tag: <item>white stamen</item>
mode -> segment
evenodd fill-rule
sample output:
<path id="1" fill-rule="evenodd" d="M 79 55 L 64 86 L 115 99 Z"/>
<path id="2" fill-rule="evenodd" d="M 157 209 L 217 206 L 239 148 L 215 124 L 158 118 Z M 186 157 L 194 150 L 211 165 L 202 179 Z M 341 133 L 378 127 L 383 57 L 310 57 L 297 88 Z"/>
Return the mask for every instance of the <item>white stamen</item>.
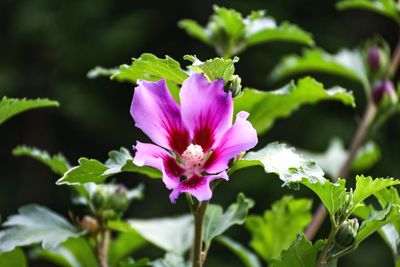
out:
<path id="1" fill-rule="evenodd" d="M 201 166 L 203 162 L 204 154 L 203 150 L 201 146 L 197 145 L 190 144 L 184 152 L 183 151 L 182 157 L 187 168 L 192 169 L 193 169 L 197 168 Z"/>

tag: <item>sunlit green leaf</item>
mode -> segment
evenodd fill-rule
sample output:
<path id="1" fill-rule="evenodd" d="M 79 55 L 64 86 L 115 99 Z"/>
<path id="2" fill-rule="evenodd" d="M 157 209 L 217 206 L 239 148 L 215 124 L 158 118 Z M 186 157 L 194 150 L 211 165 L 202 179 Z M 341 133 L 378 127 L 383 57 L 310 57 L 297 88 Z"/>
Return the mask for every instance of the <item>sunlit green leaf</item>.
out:
<path id="1" fill-rule="evenodd" d="M 10 216 L 3 226 L 8 227 L 0 232 L 0 252 L 10 251 L 17 247 L 29 245 L 41 242 L 44 249 L 52 249 L 56 247 L 61 243 L 71 237 L 77 237 L 82 234 L 75 229 L 66 219 L 44 207 L 32 204 L 19 208 L 19 214 Z"/>
<path id="2" fill-rule="evenodd" d="M 109 226 L 113 229 L 126 232 L 132 232 L 137 233 L 150 243 L 168 252 L 173 252 L 179 254 L 185 253 L 192 245 L 193 229 L 193 219 L 191 215 L 184 215 L 177 217 L 147 219 L 128 219 L 126 223 L 120 222 L 112 222 Z"/>
<path id="3" fill-rule="evenodd" d="M 291 77 L 298 74 L 314 72 L 322 72 L 344 77 L 359 82 L 365 86 L 368 82 L 367 73 L 362 54 L 359 50 L 350 50 L 346 49 L 340 50 L 337 54 L 333 55 L 327 53 L 320 48 L 306 49 L 301 56 L 297 55 L 291 55 L 284 58 L 275 68 L 272 73 L 271 77 L 275 80 Z"/>
<path id="4" fill-rule="evenodd" d="M 279 260 L 273 260 L 270 266 L 273 267 L 311 267 L 315 265 L 317 258 L 317 250 L 307 238 L 303 235 L 299 235 L 294 243 L 285 251 L 283 251 Z"/>
<path id="5" fill-rule="evenodd" d="M 323 203 L 325 207 L 331 216 L 333 216 L 345 202 L 346 198 L 345 180 L 340 179 L 335 183 L 330 182 L 327 180 L 324 182 L 320 182 L 312 183 L 305 179 L 302 182 L 302 183 L 316 193 Z"/>
<path id="6" fill-rule="evenodd" d="M 387 187 L 400 184 L 400 181 L 392 178 L 380 178 L 372 179 L 372 177 L 357 176 L 356 179 L 356 188 L 354 192 L 354 204 L 360 203 L 361 202 L 368 197 L 378 192 Z"/>
<path id="7" fill-rule="evenodd" d="M 203 233 L 203 237 L 205 244 L 206 248 L 208 248 L 214 238 L 222 234 L 233 225 L 242 224 L 244 223 L 247 216 L 248 212 L 254 205 L 254 202 L 250 199 L 246 198 L 242 193 L 238 195 L 236 202 L 230 205 L 224 213 L 221 206 L 213 204 L 209 205 L 205 216 Z"/>
<path id="8" fill-rule="evenodd" d="M 239 243 L 226 236 L 220 236 L 215 240 L 218 242 L 224 245 L 240 258 L 245 267 L 261 267 L 261 264 L 256 255 L 245 247 Z"/>
<path id="9" fill-rule="evenodd" d="M 134 58 L 131 65 L 121 65 L 118 71 L 113 74 L 110 78 L 120 81 L 126 81 L 136 83 L 138 79 L 141 79 L 149 81 L 153 81 L 163 79 L 174 82 L 180 84 L 185 80 L 188 76 L 181 68 L 179 63 L 167 55 L 165 59 L 159 58 L 152 54 L 146 53 L 136 59 Z"/>
<path id="10" fill-rule="evenodd" d="M 194 20 L 186 19 L 180 21 L 179 26 L 187 32 L 191 36 L 209 45 L 214 47 L 219 55 L 228 58 L 236 55 L 248 47 L 256 44 L 277 41 L 294 42 L 309 45 L 313 44 L 312 35 L 304 31 L 300 28 L 288 22 L 285 22 L 279 25 L 272 17 L 266 16 L 264 10 L 254 11 L 246 17 L 234 9 L 230 9 L 222 7 L 214 6 L 214 13 L 210 18 L 208 24 L 204 27 L 199 24 Z"/>
<path id="11" fill-rule="evenodd" d="M 235 71 L 234 63 L 238 62 L 239 59 L 236 57 L 233 59 L 228 59 L 218 58 L 210 59 L 204 62 L 200 61 L 196 56 L 185 55 L 184 59 L 191 61 L 192 65 L 188 66 L 189 69 L 196 72 L 203 73 L 211 82 L 219 78 L 223 78 L 226 83 L 231 80 L 232 76 Z"/>
<path id="12" fill-rule="evenodd" d="M 400 10 L 398 4 L 395 0 L 342 0 L 337 3 L 337 8 L 341 10 L 350 9 L 363 9 L 371 11 L 388 17 L 392 19 L 398 23 L 400 23 Z"/>
<path id="13" fill-rule="evenodd" d="M 282 251 L 288 249 L 291 244 L 296 240 L 296 236 L 303 231 L 310 222 L 312 218 L 311 211 L 311 207 L 312 201 L 307 199 L 295 199 L 291 196 L 286 196 L 273 204 L 271 210 L 266 211 L 263 216 L 259 216 L 253 215 L 248 218 L 246 222 L 246 226 L 251 233 L 252 237 L 251 243 L 251 247 L 267 262 L 280 256 Z"/>
<path id="14" fill-rule="evenodd" d="M 51 156 L 47 151 L 41 150 L 37 148 L 25 146 L 19 146 L 15 148 L 14 148 L 12 152 L 14 156 L 28 156 L 33 158 L 41 162 L 51 168 L 52 171 L 57 174 L 62 175 L 70 168 L 70 165 L 68 161 L 61 153 Z"/>
<path id="15" fill-rule="evenodd" d="M 0 125 L 10 118 L 18 114 L 31 109 L 46 107 L 59 107 L 59 102 L 47 99 L 25 99 L 27 98 L 20 99 L 12 98 L 8 98 L 4 96 L 0 102 Z"/>
<path id="16" fill-rule="evenodd" d="M 356 172 L 360 172 L 368 169 L 375 165 L 380 159 L 381 157 L 381 153 L 379 148 L 374 142 L 370 141 L 371 142 L 368 142 L 364 145 L 358 150 L 355 158 L 352 165 L 352 169 Z"/>
<path id="17" fill-rule="evenodd" d="M 14 250 L 0 254 L 0 267 L 27 267 L 27 260 L 24 253 L 21 249 L 18 248 Z"/>
<path id="18" fill-rule="evenodd" d="M 303 105 L 308 104 L 314 104 L 324 100 L 335 100 L 351 106 L 355 106 L 353 94 L 340 87 L 336 87 L 326 90 L 323 85 L 310 77 L 302 78 L 296 83 L 291 83 L 278 90 L 270 91 L 260 91 L 255 89 L 245 88 L 242 95 L 236 98 L 234 106 L 236 113 L 240 111 L 246 111 L 250 113 L 249 120 L 253 125 L 259 134 L 261 134 L 268 130 L 274 123 L 277 119 L 286 118 L 293 112 Z"/>
<path id="19" fill-rule="evenodd" d="M 127 149 L 121 148 L 119 151 L 115 150 L 109 153 L 109 158 L 104 164 L 94 159 L 80 158 L 78 166 L 72 168 L 61 177 L 57 182 L 57 184 L 64 184 L 73 185 L 91 182 L 99 184 L 104 182 L 110 176 L 123 172 L 132 172 L 144 174 L 152 178 L 160 178 L 161 174 L 159 171 L 153 168 L 144 166 L 142 167 L 136 166 L 133 162 L 133 158 Z"/>
<path id="20" fill-rule="evenodd" d="M 310 183 L 323 182 L 325 181 L 324 174 L 320 167 L 313 161 L 304 159 L 301 155 L 295 152 L 295 149 L 284 144 L 274 142 L 269 144 L 261 150 L 254 152 L 249 152 L 240 160 L 231 168 L 237 170 L 241 167 L 248 167 L 256 165 L 263 166 L 266 173 L 276 173 L 285 185 L 302 182 L 304 178 L 310 181 Z M 234 166 L 239 164 L 238 168 Z"/>

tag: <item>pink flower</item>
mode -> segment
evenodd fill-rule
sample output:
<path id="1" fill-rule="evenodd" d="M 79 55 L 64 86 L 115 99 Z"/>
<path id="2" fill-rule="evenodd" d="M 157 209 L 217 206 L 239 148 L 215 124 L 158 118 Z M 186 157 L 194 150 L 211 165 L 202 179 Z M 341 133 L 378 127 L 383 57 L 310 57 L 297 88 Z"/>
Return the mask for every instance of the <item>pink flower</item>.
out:
<path id="1" fill-rule="evenodd" d="M 210 199 L 212 195 L 209 182 L 219 179 L 229 180 L 226 171 L 231 159 L 252 148 L 257 144 L 257 134 L 251 123 L 247 121 L 248 113 L 242 111 L 237 114 L 235 122 L 232 126 L 233 108 L 233 100 L 230 92 L 224 92 L 224 83 L 222 79 L 210 82 L 201 74 L 194 74 L 185 80 L 180 91 L 180 107 L 173 99 L 164 79 L 156 82 L 139 81 L 134 93 L 130 112 L 135 122 L 136 127 L 140 128 L 155 144 L 137 142 L 134 163 L 139 166 L 149 166 L 159 169 L 163 176 L 163 181 L 168 189 L 172 190 L 169 198 L 173 204 L 182 192 L 187 192 L 201 201 Z"/>

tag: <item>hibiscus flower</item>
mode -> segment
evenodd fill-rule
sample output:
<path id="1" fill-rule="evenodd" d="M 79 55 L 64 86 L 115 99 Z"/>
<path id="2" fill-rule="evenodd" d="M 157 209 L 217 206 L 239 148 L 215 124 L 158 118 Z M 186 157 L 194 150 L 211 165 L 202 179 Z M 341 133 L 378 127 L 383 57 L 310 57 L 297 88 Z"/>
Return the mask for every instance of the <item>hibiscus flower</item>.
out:
<path id="1" fill-rule="evenodd" d="M 257 134 L 251 123 L 247 121 L 248 113 L 242 111 L 237 114 L 235 121 L 232 125 L 233 109 L 233 101 L 231 93 L 224 91 L 224 81 L 221 79 L 211 82 L 201 74 L 193 74 L 184 81 L 180 91 L 180 106 L 172 97 L 164 79 L 154 82 L 138 81 L 138 85 L 135 89 L 130 111 L 136 125 L 156 144 L 136 142 L 135 149 L 134 163 L 139 166 L 150 166 L 162 171 L 164 185 L 172 191 L 169 198 L 173 204 L 181 193 L 186 192 L 192 195 L 199 201 L 209 200 L 213 195 L 209 184 L 216 179 L 223 179 L 228 180 L 227 171 L 230 161 L 245 151 L 254 147 L 257 143 Z"/>

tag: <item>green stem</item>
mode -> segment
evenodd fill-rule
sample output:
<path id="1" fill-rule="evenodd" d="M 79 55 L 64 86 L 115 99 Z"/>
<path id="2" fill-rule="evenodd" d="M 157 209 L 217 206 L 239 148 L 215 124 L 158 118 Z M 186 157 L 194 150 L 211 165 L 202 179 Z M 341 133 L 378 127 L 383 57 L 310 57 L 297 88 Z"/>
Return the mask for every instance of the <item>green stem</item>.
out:
<path id="1" fill-rule="evenodd" d="M 328 262 L 330 258 L 330 252 L 334 245 L 334 241 L 337 231 L 338 228 L 336 226 L 332 226 L 332 228 L 326 243 L 322 251 L 321 252 L 316 264 L 316 267 L 325 267 Z"/>
<path id="2" fill-rule="evenodd" d="M 204 263 L 205 259 L 205 254 L 203 251 L 203 229 L 205 214 L 207 209 L 208 203 L 208 201 L 203 201 L 205 202 L 200 202 L 197 208 L 193 213 L 195 222 L 194 238 L 193 249 L 193 257 L 192 262 L 193 262 L 192 266 L 195 267 L 202 267 Z"/>

